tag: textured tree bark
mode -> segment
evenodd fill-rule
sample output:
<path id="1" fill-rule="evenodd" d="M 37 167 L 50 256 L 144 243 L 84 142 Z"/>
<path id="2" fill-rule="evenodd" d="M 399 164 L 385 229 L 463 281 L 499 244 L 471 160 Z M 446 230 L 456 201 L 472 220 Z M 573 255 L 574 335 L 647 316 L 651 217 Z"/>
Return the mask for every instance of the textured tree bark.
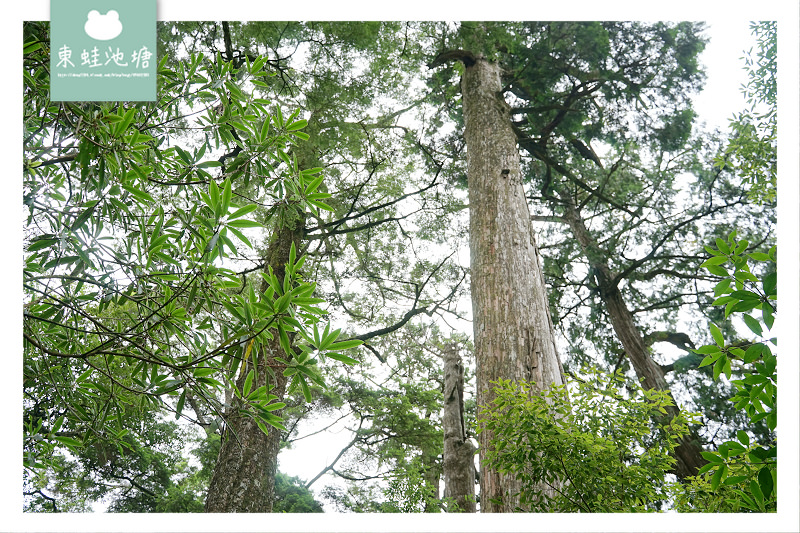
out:
<path id="1" fill-rule="evenodd" d="M 499 66 L 477 57 L 471 66 L 466 66 L 462 81 L 463 109 L 467 150 L 470 215 L 471 285 L 477 377 L 477 400 L 479 408 L 491 405 L 493 398 L 491 382 L 501 379 L 534 381 L 542 390 L 564 382 L 563 371 L 556 348 L 547 295 L 521 178 L 519 152 L 511 125 L 508 106 L 502 98 Z M 485 454 L 493 435 L 483 430 L 479 437 L 481 466 L 481 512 L 510 512 L 516 509 L 519 483 L 513 478 L 488 469 L 485 464 Z"/>
<path id="2" fill-rule="evenodd" d="M 455 508 L 450 511 L 476 513 L 475 492 L 475 477 L 474 454 L 476 450 L 467 437 L 464 413 L 463 393 L 464 383 L 464 369 L 456 346 L 452 345 L 446 350 L 444 358 L 444 410 L 442 422 L 444 435 L 443 460 L 443 473 L 445 485 L 444 496 L 445 500 L 454 502 Z"/>
<path id="3" fill-rule="evenodd" d="M 610 270 L 596 242 L 588 230 L 571 197 L 562 190 L 557 191 L 565 206 L 565 218 L 572 230 L 591 266 L 595 269 L 600 296 L 606 305 L 613 328 L 630 360 L 632 365 L 644 388 L 669 391 L 662 367 L 652 359 L 633 317 L 626 304 Z M 675 451 L 676 464 L 674 473 L 682 479 L 694 475 L 706 462 L 700 454 L 701 448 L 692 438 L 691 434 L 684 437 Z M 667 407 L 669 420 L 678 415 L 679 411 L 677 406 Z"/>
<path id="4" fill-rule="evenodd" d="M 275 479 L 281 435 L 279 430 L 270 426 L 268 435 L 264 434 L 253 419 L 238 412 L 242 401 L 234 396 L 226 421 L 227 425 L 216 465 L 208 489 L 205 511 L 213 513 L 267 513 L 272 511 L 274 501 Z M 278 367 L 276 357 L 287 358 L 276 335 L 259 355 L 255 367 L 251 356 L 237 379 L 237 386 L 241 391 L 246 375 L 251 369 L 256 368 L 252 390 L 268 383 L 271 387 L 270 392 L 282 399 L 285 394 L 287 381 L 279 367 L 270 374 L 268 367 Z M 292 242 L 299 251 L 303 235 L 304 219 L 299 212 L 294 220 L 287 221 L 275 234 L 266 254 L 266 265 L 271 266 L 280 283 L 282 284 Z M 282 410 L 277 410 L 272 413 L 280 417 Z M 269 285 L 264 281 L 262 294 Z"/>

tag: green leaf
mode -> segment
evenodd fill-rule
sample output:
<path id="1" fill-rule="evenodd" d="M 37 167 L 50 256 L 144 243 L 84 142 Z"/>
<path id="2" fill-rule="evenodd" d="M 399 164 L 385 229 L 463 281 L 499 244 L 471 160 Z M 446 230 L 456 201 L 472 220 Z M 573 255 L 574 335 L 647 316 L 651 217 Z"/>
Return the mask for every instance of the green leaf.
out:
<path id="1" fill-rule="evenodd" d="M 363 341 L 355 339 L 351 340 L 347 340 L 334 343 L 326 347 L 326 349 L 334 351 L 339 351 L 354 348 L 363 344 Z"/>
<path id="2" fill-rule="evenodd" d="M 726 464 L 722 464 L 717 470 L 712 477 L 710 483 L 712 491 L 716 491 L 725 475 L 727 474 L 728 468 Z"/>
<path id="3" fill-rule="evenodd" d="M 769 465 L 763 467 L 759 470 L 758 477 L 758 482 L 762 493 L 765 498 L 769 498 L 773 492 L 774 488 L 774 482 L 772 472 L 772 470 Z"/>
<path id="4" fill-rule="evenodd" d="M 710 258 L 701 264 L 700 267 L 704 267 L 716 265 L 720 265 L 726 263 L 729 259 L 725 256 L 716 256 Z"/>
<path id="5" fill-rule="evenodd" d="M 310 389 L 303 378 L 300 378 L 300 383 L 305 400 L 309 403 L 312 401 L 312 396 L 310 390 Z"/>
<path id="6" fill-rule="evenodd" d="M 759 300 L 760 296 L 757 294 L 747 290 L 737 290 L 730 293 L 730 297 L 731 296 L 740 300 Z"/>
<path id="7" fill-rule="evenodd" d="M 756 480 L 751 480 L 750 485 L 750 491 L 759 505 L 759 507 L 762 507 L 764 502 L 764 495 L 759 484 Z M 712 487 L 715 491 L 715 489 L 712 483 Z"/>
<path id="8" fill-rule="evenodd" d="M 92 215 L 96 206 L 96 201 L 92 206 L 87 209 L 80 214 L 73 223 L 70 228 L 71 231 L 75 231 L 81 228 L 88 220 Z"/>
<path id="9" fill-rule="evenodd" d="M 709 273 L 713 274 L 717 276 L 725 277 L 729 276 L 729 275 L 728 271 L 720 266 L 715 265 L 712 265 L 705 267 L 709 272 Z"/>
<path id="10" fill-rule="evenodd" d="M 123 188 L 135 197 L 140 200 L 147 203 L 154 203 L 154 199 L 146 192 L 124 182 L 122 185 Z"/>
<path id="11" fill-rule="evenodd" d="M 42 48 L 42 43 L 38 41 L 31 41 L 33 42 L 26 43 L 24 46 L 23 50 L 23 54 L 28 54 L 33 52 Z"/>
<path id="12" fill-rule="evenodd" d="M 251 369 L 246 376 L 242 391 L 242 396 L 246 397 L 249 395 L 252 385 L 254 377 L 254 371 L 255 370 Z"/>
<path id="13" fill-rule="evenodd" d="M 216 217 L 219 218 L 222 214 L 222 206 L 220 200 L 220 193 L 219 188 L 214 179 L 211 179 L 209 185 L 209 197 L 211 201 L 211 206 L 214 212 Z"/>
<path id="14" fill-rule="evenodd" d="M 249 228 L 264 227 L 259 223 L 251 220 L 245 219 L 239 220 L 227 220 L 229 221 L 225 224 L 230 227 L 241 228 Z"/>
<path id="15" fill-rule="evenodd" d="M 133 107 L 126 111 L 123 117 L 119 131 L 122 133 L 129 128 L 133 121 L 136 109 L 137 108 Z"/>
<path id="16" fill-rule="evenodd" d="M 70 437 L 62 436 L 57 436 L 53 438 L 59 442 L 71 448 L 79 448 L 83 447 L 83 442 Z"/>
<path id="17" fill-rule="evenodd" d="M 54 423 L 50 432 L 53 433 L 57 433 L 60 429 L 64 421 L 65 417 L 64 415 L 61 415 Z"/>
<path id="18" fill-rule="evenodd" d="M 294 131 L 302 129 L 306 127 L 307 125 L 307 120 L 303 119 L 302 119 L 288 125 L 286 128 L 287 131 Z"/>
<path id="19" fill-rule="evenodd" d="M 338 361 L 343 362 L 349 365 L 353 365 L 358 364 L 358 361 L 351 358 L 342 354 L 333 352 L 329 352 L 325 355 L 330 358 Z"/>
<path id="20" fill-rule="evenodd" d="M 717 297 L 721 296 L 722 294 L 726 294 L 729 290 L 732 280 L 728 278 L 729 279 L 724 279 L 718 283 L 715 287 L 714 291 L 714 295 Z"/>
<path id="21" fill-rule="evenodd" d="M 764 347 L 763 343 L 754 343 L 747 349 L 743 358 L 744 362 L 749 364 L 761 357 Z"/>
<path id="22" fill-rule="evenodd" d="M 762 334 L 762 329 L 760 323 L 754 318 L 748 314 L 744 314 L 742 317 L 744 321 L 751 331 L 760 337 Z"/>
<path id="23" fill-rule="evenodd" d="M 717 453 L 713 452 L 706 452 L 704 451 L 699 453 L 708 461 L 711 463 L 723 463 L 723 460 Z"/>
<path id="24" fill-rule="evenodd" d="M 762 318 L 767 328 L 771 330 L 774 323 L 774 316 L 772 308 L 769 304 L 764 304 L 762 307 Z"/>
<path id="25" fill-rule="evenodd" d="M 181 394 L 179 398 L 176 406 L 176 410 L 175 419 L 179 419 L 181 415 L 184 405 L 186 397 L 186 390 L 184 389 Z"/>
<path id="26" fill-rule="evenodd" d="M 727 357 L 723 353 L 722 356 L 716 360 L 713 368 L 713 372 L 714 380 L 718 379 L 720 373 L 724 371 L 726 367 L 729 368 L 729 362 Z"/>
<path id="27" fill-rule="evenodd" d="M 723 348 L 725 345 L 724 338 L 720 330 L 713 322 L 710 326 L 710 331 L 715 342 L 719 347 Z"/>
<path id="28" fill-rule="evenodd" d="M 45 248 L 50 247 L 58 243 L 58 238 L 36 237 L 38 238 L 34 239 L 28 247 L 28 252 L 33 252 Z"/>
<path id="29" fill-rule="evenodd" d="M 724 240 L 720 238 L 716 238 L 716 243 L 719 250 L 724 254 L 730 254 L 730 248 L 727 242 Z"/>
<path id="30" fill-rule="evenodd" d="M 273 402 L 275 403 L 270 403 L 266 405 L 260 405 L 260 408 L 265 411 L 273 411 L 278 410 L 283 408 L 287 405 L 286 404 L 281 402 Z"/>
<path id="31" fill-rule="evenodd" d="M 771 257 L 767 254 L 759 252 L 748 253 L 747 256 L 756 261 L 772 261 Z"/>
<path id="32" fill-rule="evenodd" d="M 249 204 L 238 209 L 232 213 L 228 215 L 228 221 L 238 218 L 254 211 L 259 207 L 255 204 Z"/>
<path id="33" fill-rule="evenodd" d="M 223 185 L 222 202 L 222 206 L 221 210 L 222 214 L 227 213 L 230 205 L 232 193 L 230 179 L 225 179 Z"/>
<path id="34" fill-rule="evenodd" d="M 773 272 L 765 276 L 762 282 L 762 286 L 765 294 L 768 296 L 776 295 L 777 291 L 777 273 Z"/>
<path id="35" fill-rule="evenodd" d="M 726 480 L 722 483 L 725 485 L 729 486 L 738 484 L 748 479 L 748 476 L 742 476 L 744 475 L 740 476 L 731 476 L 725 479 Z"/>
<path id="36" fill-rule="evenodd" d="M 178 146 L 175 146 L 176 150 L 178 153 L 179 157 L 183 160 L 186 165 L 190 165 L 192 164 L 192 160 L 189 154 L 184 150 Z"/>

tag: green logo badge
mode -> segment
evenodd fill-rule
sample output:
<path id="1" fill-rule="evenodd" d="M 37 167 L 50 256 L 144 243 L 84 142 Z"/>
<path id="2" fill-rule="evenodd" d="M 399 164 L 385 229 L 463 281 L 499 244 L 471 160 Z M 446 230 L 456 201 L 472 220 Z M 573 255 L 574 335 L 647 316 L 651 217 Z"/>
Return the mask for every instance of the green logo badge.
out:
<path id="1" fill-rule="evenodd" d="M 51 101 L 156 101 L 156 0 L 51 0 L 51 38 Z"/>

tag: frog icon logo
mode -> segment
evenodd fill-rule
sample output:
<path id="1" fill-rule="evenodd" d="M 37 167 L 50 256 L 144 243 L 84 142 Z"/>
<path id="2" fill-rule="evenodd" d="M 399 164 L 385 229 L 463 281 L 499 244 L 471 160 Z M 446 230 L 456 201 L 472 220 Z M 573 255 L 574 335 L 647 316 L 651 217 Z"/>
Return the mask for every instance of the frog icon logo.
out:
<path id="1" fill-rule="evenodd" d="M 109 10 L 106 15 L 102 15 L 96 10 L 91 10 L 88 14 L 84 29 L 87 35 L 96 40 L 106 41 L 116 38 L 122 31 L 123 27 L 120 21 L 118 12 L 114 10 Z"/>

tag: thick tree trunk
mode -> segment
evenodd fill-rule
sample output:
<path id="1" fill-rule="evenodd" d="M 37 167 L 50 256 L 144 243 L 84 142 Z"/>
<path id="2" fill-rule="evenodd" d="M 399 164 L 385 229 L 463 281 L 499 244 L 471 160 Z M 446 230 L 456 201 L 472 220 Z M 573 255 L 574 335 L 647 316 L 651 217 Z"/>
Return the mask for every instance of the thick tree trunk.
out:
<path id="1" fill-rule="evenodd" d="M 595 270 L 600 296 L 606 305 L 613 328 L 644 388 L 670 391 L 662 369 L 651 357 L 633 317 L 626 304 L 604 257 L 585 224 L 572 199 L 568 194 L 560 189 L 559 194 L 565 205 L 565 218 L 572 230 L 591 266 Z M 701 449 L 690 435 L 685 436 L 675 452 L 676 463 L 675 474 L 681 478 L 696 475 L 698 469 L 706 463 L 700 454 Z M 669 420 L 680 413 L 676 405 L 667 408 Z"/>
<path id="2" fill-rule="evenodd" d="M 247 512 L 262 513 L 271 512 L 273 507 L 277 460 L 281 437 L 280 430 L 269 426 L 269 434 L 265 435 L 253 419 L 238 412 L 242 402 L 235 397 L 226 420 L 227 424 L 217 462 L 209 486 L 205 508 L 206 512 L 229 513 L 242 513 Z M 262 353 L 258 354 L 253 390 L 269 383 L 271 393 L 282 399 L 285 394 L 287 382 L 275 358 L 287 359 L 276 334 L 274 339 L 267 344 Z M 299 213 L 297 219 L 277 231 L 266 253 L 266 265 L 271 266 L 280 283 L 282 284 L 292 242 L 299 251 L 303 234 L 304 218 Z M 241 390 L 247 373 L 254 368 L 252 356 L 237 379 L 237 387 Z M 265 292 L 268 284 L 264 282 L 261 291 Z M 272 413 L 280 417 L 282 411 L 278 410 Z M 273 372 L 269 372 L 268 367 L 276 368 Z"/>
<path id="3" fill-rule="evenodd" d="M 474 447 L 467 437 L 463 398 L 464 378 L 464 369 L 456 346 L 452 345 L 446 350 L 444 358 L 444 410 L 442 422 L 444 436 L 443 461 L 443 471 L 445 486 L 444 497 L 451 511 L 476 513 L 475 492 L 475 484 Z"/>
<path id="4" fill-rule="evenodd" d="M 540 265 L 521 177 L 519 152 L 511 126 L 508 106 L 502 98 L 499 66 L 480 58 L 467 65 L 462 80 L 463 109 L 467 150 L 470 215 L 471 279 L 474 336 L 477 370 L 477 399 L 479 408 L 490 406 L 493 399 L 492 382 L 501 379 L 534 381 L 541 390 L 564 382 L 563 371 L 556 348 L 545 285 Z M 519 483 L 513 478 L 488 469 L 485 464 L 485 454 L 493 435 L 486 430 L 480 433 L 481 485 L 481 511 L 486 512 L 510 512 L 516 509 Z"/>

